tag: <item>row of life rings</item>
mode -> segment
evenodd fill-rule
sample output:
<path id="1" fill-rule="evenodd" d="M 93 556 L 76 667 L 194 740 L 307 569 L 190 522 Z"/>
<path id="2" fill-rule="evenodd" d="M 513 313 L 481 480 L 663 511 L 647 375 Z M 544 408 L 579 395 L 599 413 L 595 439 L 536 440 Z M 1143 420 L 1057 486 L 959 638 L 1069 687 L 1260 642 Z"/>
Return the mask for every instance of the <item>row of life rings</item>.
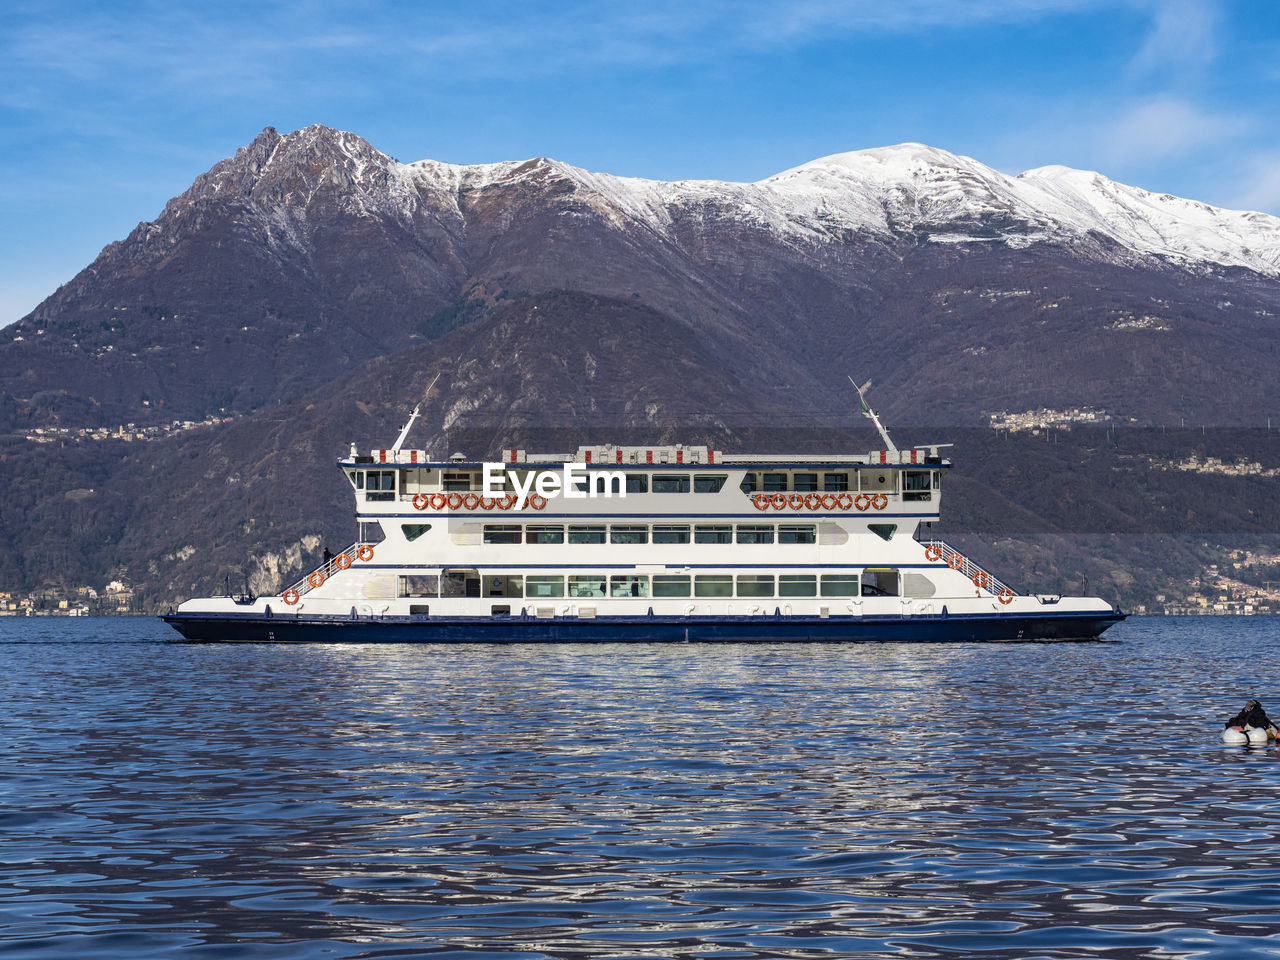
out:
<path id="1" fill-rule="evenodd" d="M 984 571 L 978 568 L 971 577 L 975 587 L 986 588 L 990 582 L 990 576 Z M 942 548 L 935 544 L 929 544 L 925 549 L 925 556 L 928 561 L 936 562 L 942 559 L 943 555 Z M 947 565 L 952 569 L 957 570 L 963 566 L 964 562 L 963 556 L 953 551 L 946 558 Z M 1007 605 L 1012 601 L 1014 595 L 1012 591 L 1005 586 L 996 595 L 1000 602 Z"/>
<path id="2" fill-rule="evenodd" d="M 450 492 L 452 493 L 418 493 L 413 495 L 412 504 L 418 511 L 452 509 L 479 510 L 512 510 L 520 500 L 513 493 L 496 498 L 492 498 L 471 493 Z M 547 504 L 547 498 L 535 493 L 524 499 L 519 509 L 543 510 Z"/>
<path id="3" fill-rule="evenodd" d="M 317 569 L 308 574 L 306 581 L 312 588 L 318 588 L 325 582 L 326 576 L 322 569 Z M 368 544 L 361 544 L 355 552 L 356 558 L 363 562 L 367 562 L 373 559 L 374 555 L 373 547 Z M 334 566 L 341 571 L 347 569 L 352 565 L 353 559 L 351 554 L 345 552 L 336 556 L 333 560 Z M 285 604 L 290 605 L 298 604 L 300 597 L 299 590 L 291 588 L 282 593 L 282 599 Z"/>
<path id="4" fill-rule="evenodd" d="M 833 494 L 803 493 L 758 493 L 752 495 L 751 500 L 758 510 L 765 511 L 771 507 L 776 510 L 793 509 L 824 510 L 828 511 L 853 509 L 864 511 L 869 509 L 882 510 L 888 506 L 888 496 L 882 493 L 853 495 L 846 493 Z"/>

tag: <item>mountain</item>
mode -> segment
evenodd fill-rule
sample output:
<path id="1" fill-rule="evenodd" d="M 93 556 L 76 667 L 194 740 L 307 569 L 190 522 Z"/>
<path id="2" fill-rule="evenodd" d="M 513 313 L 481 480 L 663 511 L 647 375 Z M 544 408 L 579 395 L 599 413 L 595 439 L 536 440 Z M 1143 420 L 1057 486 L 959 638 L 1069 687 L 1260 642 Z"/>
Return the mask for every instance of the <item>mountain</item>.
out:
<path id="1" fill-rule="evenodd" d="M 119 575 L 144 584 L 156 606 L 248 569 L 265 589 L 298 571 L 317 542 L 349 536 L 348 493 L 328 463 L 351 442 L 386 444 L 433 375 L 441 379 L 411 442 L 437 453 L 488 454 L 507 444 L 535 446 L 628 436 L 710 442 L 737 449 L 823 444 L 850 425 L 847 375 L 872 376 L 884 419 L 930 441 L 986 422 L 988 413 L 1090 407 L 1120 423 L 1258 425 L 1280 414 L 1280 220 L 1141 191 L 1086 172 L 1051 166 L 1009 177 L 968 158 L 912 143 L 827 157 L 754 183 L 648 181 L 590 172 L 546 158 L 470 166 L 397 162 L 355 135 L 317 126 L 281 135 L 270 127 L 117 243 L 2 336 L 0 371 L 0 496 L 6 497 L 0 532 L 13 547 L 0 558 L 0 586 Z M 1049 457 L 1060 469 L 1101 485 L 1071 504 L 1121 530 L 1158 530 L 1161 517 L 1184 511 L 1180 529 L 1199 535 L 1222 527 L 1191 508 L 1202 491 L 1186 481 L 1144 474 L 1133 482 L 1159 490 L 1162 514 L 1108 487 L 1114 464 Z M 1001 498 L 958 484 L 957 517 L 990 518 L 993 502 L 1055 536 L 1063 525 L 1035 503 L 1052 471 L 988 476 Z M 147 442 L 75 440 L 81 429 L 134 423 Z M 207 422 L 160 439 L 160 427 L 176 421 Z M 1006 449 L 975 441 L 968 448 L 982 459 Z M 1231 533 L 1269 532 L 1263 515 Z M 1058 554 L 1101 565 L 1086 549 Z"/>

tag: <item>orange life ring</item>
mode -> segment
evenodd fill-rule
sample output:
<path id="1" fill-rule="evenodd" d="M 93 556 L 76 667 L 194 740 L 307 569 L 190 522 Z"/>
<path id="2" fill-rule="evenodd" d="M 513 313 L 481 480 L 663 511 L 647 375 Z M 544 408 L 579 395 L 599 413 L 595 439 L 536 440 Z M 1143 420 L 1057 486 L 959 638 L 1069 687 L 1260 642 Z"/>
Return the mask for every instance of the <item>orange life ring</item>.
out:
<path id="1" fill-rule="evenodd" d="M 767 494 L 756 494 L 752 496 L 752 501 L 756 508 L 763 511 L 768 509 L 770 505 L 771 499 Z"/>
<path id="2" fill-rule="evenodd" d="M 860 493 L 854 497 L 853 503 L 857 510 L 864 511 L 868 509 L 871 501 L 871 497 L 865 494 Z"/>
<path id="3" fill-rule="evenodd" d="M 526 506 L 536 510 L 543 510 L 547 504 L 547 498 L 535 493 L 529 496 L 526 501 Z"/>
<path id="4" fill-rule="evenodd" d="M 805 494 L 793 493 L 788 496 L 788 505 L 793 509 L 799 510 L 804 506 L 805 500 Z"/>
<path id="5" fill-rule="evenodd" d="M 838 503 L 836 495 L 828 493 L 821 496 L 821 502 L 822 508 L 829 511 L 837 509 Z"/>
<path id="6" fill-rule="evenodd" d="M 373 547 L 367 544 L 362 544 L 357 550 L 357 556 L 362 562 L 367 562 L 373 559 L 374 553 Z"/>
<path id="7" fill-rule="evenodd" d="M 843 493 L 836 495 L 837 506 L 843 510 L 848 510 L 852 508 L 854 503 L 854 497 L 847 493 Z"/>
<path id="8" fill-rule="evenodd" d="M 430 504 L 431 498 L 429 495 L 422 493 L 417 493 L 413 495 L 412 501 L 414 508 L 421 511 L 427 509 Z"/>
<path id="9" fill-rule="evenodd" d="M 823 504 L 823 498 L 821 494 L 811 493 L 805 497 L 805 505 L 807 509 L 816 511 L 822 508 Z"/>
<path id="10" fill-rule="evenodd" d="M 450 509 L 459 509 L 462 505 L 463 498 L 461 493 L 455 492 L 451 492 L 446 495 L 446 500 L 447 504 Z"/>
<path id="11" fill-rule="evenodd" d="M 977 570 L 973 575 L 972 580 L 975 586 L 980 588 L 985 586 L 989 581 L 988 575 L 985 571 Z"/>
<path id="12" fill-rule="evenodd" d="M 352 559 L 350 555 L 346 553 L 340 553 L 334 560 L 334 564 L 337 569 L 344 570 L 349 568 L 352 563 Z"/>
<path id="13" fill-rule="evenodd" d="M 483 510 L 492 510 L 496 505 L 496 499 L 483 496 L 479 497 L 479 507 Z"/>
<path id="14" fill-rule="evenodd" d="M 444 508 L 447 504 L 447 498 L 445 494 L 441 493 L 435 493 L 430 496 L 430 504 L 433 509 L 439 510 Z"/>
<path id="15" fill-rule="evenodd" d="M 319 570 L 315 570 L 309 574 L 307 580 L 311 587 L 316 588 L 320 587 L 325 582 L 325 577 L 323 572 Z"/>
<path id="16" fill-rule="evenodd" d="M 470 510 L 474 510 L 478 507 L 480 499 L 478 495 L 474 493 L 465 493 L 462 498 L 462 504 L 465 509 Z"/>
<path id="17" fill-rule="evenodd" d="M 953 569 L 959 569 L 963 564 L 964 560 L 962 556 L 953 552 L 947 557 L 947 565 Z"/>
<path id="18" fill-rule="evenodd" d="M 878 493 L 871 497 L 871 505 L 877 510 L 882 510 L 886 508 L 888 504 L 888 496 L 882 493 Z"/>
<path id="19" fill-rule="evenodd" d="M 300 595 L 296 589 L 290 588 L 283 593 L 282 598 L 283 602 L 288 605 L 293 605 L 299 603 Z"/>
<path id="20" fill-rule="evenodd" d="M 1001 590 L 997 597 L 1002 604 L 1007 604 L 1011 602 L 1013 598 L 1013 592 L 1007 588 L 1006 588 Z"/>
<path id="21" fill-rule="evenodd" d="M 925 549 L 925 556 L 928 561 L 935 562 L 941 559 L 942 555 L 942 549 L 938 546 L 934 544 L 930 544 Z"/>
<path id="22" fill-rule="evenodd" d="M 784 509 L 787 504 L 787 495 L 784 493 L 773 493 L 770 498 L 772 504 L 775 509 Z"/>

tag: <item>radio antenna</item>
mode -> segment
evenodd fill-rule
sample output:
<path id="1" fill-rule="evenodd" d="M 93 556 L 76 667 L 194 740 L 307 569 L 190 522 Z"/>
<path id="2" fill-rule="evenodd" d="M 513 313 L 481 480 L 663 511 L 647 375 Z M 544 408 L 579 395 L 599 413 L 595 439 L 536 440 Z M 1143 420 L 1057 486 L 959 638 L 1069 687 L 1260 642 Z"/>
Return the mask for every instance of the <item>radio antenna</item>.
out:
<path id="1" fill-rule="evenodd" d="M 414 408 L 408 420 L 391 449 L 392 454 L 398 454 L 419 414 L 420 408 L 430 395 L 431 391 L 441 374 L 437 373 L 431 382 L 423 393 L 422 398 Z"/>
<path id="2" fill-rule="evenodd" d="M 879 419 L 867 402 L 865 396 L 865 391 L 870 388 L 872 381 L 870 380 L 859 386 L 850 375 L 849 380 L 854 386 L 859 396 L 861 413 L 872 421 L 884 442 L 889 453 L 896 458 L 899 450 L 892 441 L 887 430 L 881 423 Z"/>

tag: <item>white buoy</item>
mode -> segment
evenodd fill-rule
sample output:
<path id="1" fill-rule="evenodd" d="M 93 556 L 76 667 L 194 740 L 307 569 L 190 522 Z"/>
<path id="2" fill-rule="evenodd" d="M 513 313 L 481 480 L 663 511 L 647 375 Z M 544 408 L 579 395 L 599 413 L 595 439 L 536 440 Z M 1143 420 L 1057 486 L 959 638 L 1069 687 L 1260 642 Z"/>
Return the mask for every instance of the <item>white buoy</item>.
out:
<path id="1" fill-rule="evenodd" d="M 1235 727 L 1227 727 L 1222 732 L 1222 739 L 1224 743 L 1231 745 L 1241 745 L 1246 744 L 1249 740 L 1248 736 L 1242 729 Z"/>
<path id="2" fill-rule="evenodd" d="M 1269 738 L 1266 728 L 1250 727 L 1246 732 L 1249 744 L 1254 745 L 1265 744 Z"/>

